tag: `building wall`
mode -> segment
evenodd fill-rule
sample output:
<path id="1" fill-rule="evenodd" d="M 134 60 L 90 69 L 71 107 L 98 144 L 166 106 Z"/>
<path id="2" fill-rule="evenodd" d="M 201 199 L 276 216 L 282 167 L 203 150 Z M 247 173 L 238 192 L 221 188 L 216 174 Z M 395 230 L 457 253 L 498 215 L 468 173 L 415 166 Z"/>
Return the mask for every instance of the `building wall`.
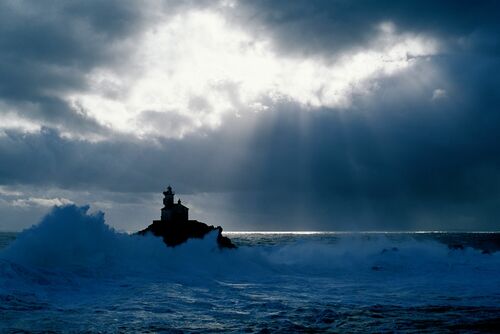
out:
<path id="1" fill-rule="evenodd" d="M 172 207 L 168 208 L 166 207 L 161 210 L 161 220 L 168 221 L 187 221 L 188 219 L 188 208 L 182 205 L 178 204 L 174 204 Z"/>

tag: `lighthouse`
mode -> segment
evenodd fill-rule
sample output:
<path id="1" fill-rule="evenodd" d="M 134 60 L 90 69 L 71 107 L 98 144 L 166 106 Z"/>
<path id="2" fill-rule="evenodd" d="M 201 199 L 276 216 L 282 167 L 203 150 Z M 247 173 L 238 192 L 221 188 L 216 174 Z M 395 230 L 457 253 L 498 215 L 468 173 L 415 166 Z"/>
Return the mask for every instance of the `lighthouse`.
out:
<path id="1" fill-rule="evenodd" d="M 228 237 L 222 235 L 222 227 L 218 226 L 216 227 L 205 224 L 196 220 L 189 220 L 188 213 L 189 209 L 181 203 L 180 198 L 176 203 L 174 198 L 175 194 L 170 186 L 163 192 L 163 204 L 164 206 L 161 210 L 161 220 L 155 220 L 145 229 L 138 232 L 138 234 L 143 235 L 150 233 L 158 237 L 162 237 L 164 242 L 168 246 L 173 247 L 181 244 L 192 238 L 200 239 L 212 231 L 216 231 L 217 235 L 217 243 L 220 248 L 237 248 Z"/>

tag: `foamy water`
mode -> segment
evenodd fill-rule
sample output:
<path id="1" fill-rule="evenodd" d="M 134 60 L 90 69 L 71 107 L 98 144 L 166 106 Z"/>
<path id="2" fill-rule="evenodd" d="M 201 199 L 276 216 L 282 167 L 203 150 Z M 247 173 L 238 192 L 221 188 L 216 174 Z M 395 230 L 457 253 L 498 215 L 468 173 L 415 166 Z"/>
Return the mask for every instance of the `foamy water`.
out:
<path id="1" fill-rule="evenodd" d="M 498 249 L 498 234 L 322 233 L 297 234 L 287 233 L 233 233 L 229 235 L 240 247 L 236 250 L 218 250 L 213 234 L 202 240 L 194 240 L 175 248 L 166 248 L 158 238 L 133 236 L 116 232 L 105 224 L 102 214 L 89 215 L 86 207 L 70 206 L 54 210 L 38 225 L 19 234 L 0 234 L 0 288 L 0 331 L 113 332 L 261 332 L 340 331 L 355 332 L 378 331 L 418 331 L 443 332 L 496 330 L 500 324 L 500 260 Z"/>

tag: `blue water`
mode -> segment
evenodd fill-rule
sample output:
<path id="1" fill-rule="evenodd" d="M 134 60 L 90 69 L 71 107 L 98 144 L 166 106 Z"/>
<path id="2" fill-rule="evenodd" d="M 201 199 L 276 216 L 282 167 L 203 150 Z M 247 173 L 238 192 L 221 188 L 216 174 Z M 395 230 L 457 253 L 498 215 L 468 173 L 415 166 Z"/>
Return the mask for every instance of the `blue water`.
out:
<path id="1" fill-rule="evenodd" d="M 190 332 L 203 333 L 236 332 L 262 333 L 273 332 L 498 332 L 500 325 L 500 235 L 495 233 L 332 233 L 295 234 L 289 233 L 232 233 L 227 235 L 240 247 L 236 250 L 218 250 L 213 234 L 202 240 L 193 240 L 177 248 L 166 248 L 159 239 L 117 233 L 106 225 L 102 215 L 89 215 L 86 209 L 71 206 L 53 211 L 38 225 L 19 234 L 0 233 L 0 332 L 156 332 Z"/>

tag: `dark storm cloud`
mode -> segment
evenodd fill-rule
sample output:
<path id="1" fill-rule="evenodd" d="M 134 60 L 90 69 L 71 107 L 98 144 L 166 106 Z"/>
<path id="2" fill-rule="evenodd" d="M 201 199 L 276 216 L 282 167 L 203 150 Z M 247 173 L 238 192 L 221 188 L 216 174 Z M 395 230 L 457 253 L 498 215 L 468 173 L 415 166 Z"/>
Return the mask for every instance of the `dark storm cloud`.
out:
<path id="1" fill-rule="evenodd" d="M 31 1 L 5 1 L 0 4 L 0 100 L 15 108 L 18 114 L 23 118 L 32 119 L 44 124 L 63 127 L 72 131 L 95 132 L 99 133 L 104 131 L 96 122 L 89 118 L 77 113 L 60 98 L 62 93 L 76 89 L 83 89 L 86 85 L 84 75 L 96 65 L 114 61 L 116 56 L 108 45 L 131 34 L 140 22 L 140 11 L 132 2 L 118 1 L 87 1 L 83 2 L 49 1 L 45 2 Z"/>
<path id="2" fill-rule="evenodd" d="M 240 3 L 230 12 L 232 20 L 264 36 L 270 36 L 283 54 L 303 53 L 328 54 L 369 45 L 377 34 L 376 25 L 386 21 L 393 22 L 399 32 L 421 33 L 440 40 L 445 47 L 439 55 L 398 76 L 376 80 L 378 89 L 373 95 L 355 97 L 351 108 L 342 111 L 323 109 L 306 112 L 293 102 L 275 105 L 268 111 L 225 119 L 220 129 L 189 135 L 181 139 L 136 140 L 117 137 L 101 142 L 80 141 L 62 137 L 57 125 L 76 132 L 101 133 L 108 132 L 82 113 L 77 113 L 62 100 L 47 92 L 86 89 L 83 75 L 96 66 L 120 63 L 117 51 L 108 46 L 140 31 L 149 18 L 137 2 L 108 1 L 54 2 L 4 2 L 0 4 L 0 100 L 17 109 L 24 117 L 49 125 L 39 133 L 27 134 L 12 131 L 0 136 L 0 185 L 64 189 L 70 191 L 113 191 L 117 202 L 134 202 L 133 195 L 161 191 L 165 183 L 173 183 L 181 194 L 226 193 L 224 209 L 234 213 L 234 219 L 242 222 L 241 228 L 302 229 L 371 228 L 375 229 L 436 228 L 499 229 L 500 205 L 500 105 L 499 10 L 497 2 L 431 1 L 390 2 L 386 1 L 251 1 Z M 174 126 L 184 122 L 180 114 L 168 119 L 155 111 L 145 111 L 142 126 L 160 122 Z M 434 81 L 424 77 L 439 72 Z M 165 2 L 164 11 L 171 11 L 170 3 Z"/>
<path id="3" fill-rule="evenodd" d="M 130 3 L 119 1 L 109 1 L 105 2 L 93 1 L 81 2 L 49 1 L 45 2 L 29 1 L 10 2 L 2 2 L 1 18 L 2 32 L 1 38 L 2 56 L 10 56 L 14 60 L 19 59 L 58 65 L 75 65 L 83 69 L 103 60 L 107 49 L 102 47 L 117 37 L 126 35 L 137 22 L 138 16 L 135 12 L 138 8 L 132 7 Z"/>
<path id="4" fill-rule="evenodd" d="M 0 168 L 0 183 L 9 185 L 18 183 L 23 184 L 27 183 L 42 186 L 56 186 L 64 188 L 85 189 L 106 189 L 125 192 L 154 191 L 164 185 L 158 185 L 158 181 L 173 179 L 188 186 L 183 189 L 192 190 L 194 183 L 206 188 L 207 183 L 217 184 L 216 178 L 211 181 L 204 173 L 215 174 L 215 170 L 210 168 L 215 156 L 210 152 L 216 152 L 217 147 L 201 138 L 196 138 L 190 143 L 183 141 L 173 141 L 160 145 L 149 142 L 119 141 L 112 141 L 93 143 L 62 138 L 57 131 L 46 128 L 39 134 L 21 134 L 8 131 L 6 136 L 0 138 L 0 153 L 4 162 Z M 204 165 L 204 171 L 199 171 L 199 165 Z M 29 164 L 25 163 L 29 156 Z"/>
<path id="5" fill-rule="evenodd" d="M 430 0 L 404 1 L 369 0 L 365 1 L 327 0 L 310 1 L 306 0 L 292 1 L 241 1 L 237 7 L 234 20 L 243 24 L 248 24 L 248 27 L 263 36 L 271 36 L 280 51 L 286 54 L 293 53 L 324 53 L 329 54 L 343 51 L 352 48 L 358 48 L 370 44 L 378 33 L 379 23 L 388 22 L 395 24 L 397 31 L 428 35 L 438 38 L 444 43 L 453 48 L 492 49 L 499 52 L 498 33 L 500 29 L 498 15 L 500 4 L 496 1 L 434 1 Z"/>

